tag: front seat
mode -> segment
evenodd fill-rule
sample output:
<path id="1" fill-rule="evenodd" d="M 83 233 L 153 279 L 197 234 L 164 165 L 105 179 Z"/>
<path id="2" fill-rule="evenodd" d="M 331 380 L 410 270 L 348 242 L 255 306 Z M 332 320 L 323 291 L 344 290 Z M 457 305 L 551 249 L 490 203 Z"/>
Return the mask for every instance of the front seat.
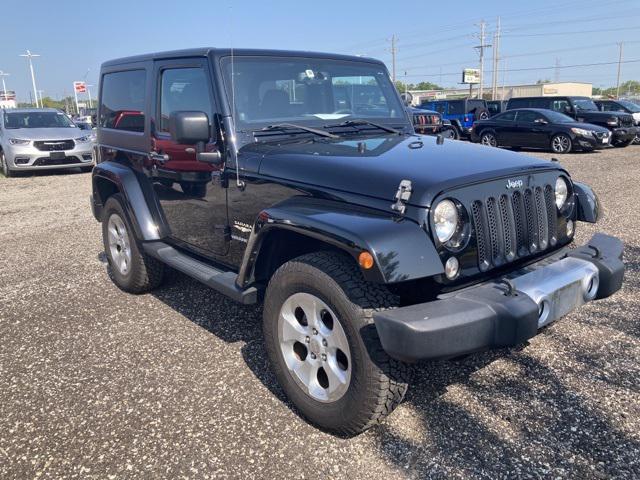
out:
<path id="1" fill-rule="evenodd" d="M 262 118 L 276 118 L 285 116 L 289 116 L 290 105 L 288 93 L 282 90 L 276 89 L 266 90 L 260 106 L 260 114 Z"/>

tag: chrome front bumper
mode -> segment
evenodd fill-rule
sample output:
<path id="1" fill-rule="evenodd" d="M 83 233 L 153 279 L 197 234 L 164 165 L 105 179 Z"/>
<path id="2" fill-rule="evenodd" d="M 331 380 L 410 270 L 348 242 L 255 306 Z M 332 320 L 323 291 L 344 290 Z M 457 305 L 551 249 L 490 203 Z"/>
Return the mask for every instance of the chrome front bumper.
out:
<path id="1" fill-rule="evenodd" d="M 94 161 L 93 152 L 93 142 L 76 143 L 73 149 L 66 150 L 58 152 L 44 151 L 38 149 L 32 145 L 24 146 L 11 146 L 5 149 L 5 158 L 9 167 L 13 170 L 29 170 L 54 169 L 80 167 L 93 165 Z M 51 154 L 64 154 L 64 159 L 53 159 Z"/>
<path id="2" fill-rule="evenodd" d="M 408 362 L 424 359 L 448 358 L 488 348 L 512 346 L 523 342 L 537 334 L 538 330 L 587 302 L 609 296 L 621 288 L 624 272 L 622 260 L 623 246 L 621 240 L 597 233 L 586 245 L 573 250 L 565 249 L 547 258 L 506 275 L 498 279 L 445 295 L 434 301 L 381 312 L 374 314 L 374 320 L 383 348 L 390 356 Z"/>

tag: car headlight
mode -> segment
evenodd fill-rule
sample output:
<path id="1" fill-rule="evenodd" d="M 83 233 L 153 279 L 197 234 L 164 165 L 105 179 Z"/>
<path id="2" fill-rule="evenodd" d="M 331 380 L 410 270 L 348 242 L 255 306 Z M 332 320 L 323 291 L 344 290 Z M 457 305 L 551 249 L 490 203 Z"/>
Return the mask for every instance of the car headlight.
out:
<path id="1" fill-rule="evenodd" d="M 443 200 L 438 203 L 433 212 L 433 220 L 435 228 L 435 232 L 438 239 L 441 243 L 444 243 L 451 239 L 457 228 L 459 219 L 458 210 L 453 201 L 449 200 Z"/>
<path id="2" fill-rule="evenodd" d="M 87 136 L 80 137 L 75 139 L 76 142 L 80 143 L 84 143 L 89 142 L 92 140 L 91 135 L 87 135 Z"/>
<path id="3" fill-rule="evenodd" d="M 576 134 L 584 136 L 592 136 L 593 134 L 593 132 L 592 131 L 580 128 L 571 128 L 571 131 Z"/>
<path id="4" fill-rule="evenodd" d="M 558 177 L 556 181 L 555 188 L 555 201 L 558 209 L 561 209 L 565 205 L 568 195 L 568 185 L 566 180 L 562 177 Z"/>
<path id="5" fill-rule="evenodd" d="M 618 124 L 618 118 L 614 117 L 610 117 L 607 121 L 607 125 L 612 126 L 617 126 Z"/>
<path id="6" fill-rule="evenodd" d="M 12 139 L 9 139 L 9 143 L 13 145 L 28 145 L 30 142 L 30 140 L 14 138 L 10 138 Z"/>

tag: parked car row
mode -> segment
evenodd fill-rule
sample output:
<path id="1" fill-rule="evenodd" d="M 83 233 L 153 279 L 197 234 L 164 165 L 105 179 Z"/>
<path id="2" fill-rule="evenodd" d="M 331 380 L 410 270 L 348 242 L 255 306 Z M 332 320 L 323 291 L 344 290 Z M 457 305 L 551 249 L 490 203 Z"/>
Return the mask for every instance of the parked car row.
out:
<path id="1" fill-rule="evenodd" d="M 640 106 L 625 100 L 604 100 L 594 101 L 587 97 L 567 96 L 513 98 L 507 101 L 489 101 L 474 99 L 426 101 L 419 108 L 411 110 L 417 132 L 422 133 L 417 120 L 424 108 L 440 114 L 443 120 L 449 120 L 457 135 L 449 138 L 464 138 L 490 146 L 505 146 L 513 148 L 537 148 L 548 149 L 556 153 L 566 153 L 577 150 L 587 151 L 610 146 L 625 147 L 635 142 L 640 142 Z"/>

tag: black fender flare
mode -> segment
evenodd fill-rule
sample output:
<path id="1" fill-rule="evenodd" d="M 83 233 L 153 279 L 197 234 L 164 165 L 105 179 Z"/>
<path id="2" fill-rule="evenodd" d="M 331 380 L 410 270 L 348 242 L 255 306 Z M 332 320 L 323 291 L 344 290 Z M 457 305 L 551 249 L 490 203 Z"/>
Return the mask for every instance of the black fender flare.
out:
<path id="1" fill-rule="evenodd" d="M 123 197 L 125 203 L 124 207 L 134 228 L 137 239 L 144 241 L 150 241 L 159 240 L 169 235 L 170 231 L 165 218 L 153 192 L 153 188 L 147 177 L 143 174 L 134 170 L 128 166 L 114 161 L 108 161 L 97 164 L 94 168 L 92 175 L 92 185 L 93 189 L 92 198 L 94 216 L 100 222 L 102 208 L 108 198 L 104 193 L 104 181 L 110 182 Z"/>
<path id="2" fill-rule="evenodd" d="M 361 269 L 366 280 L 378 283 L 394 283 L 437 275 L 443 272 L 444 268 L 432 241 L 426 231 L 415 221 L 377 210 L 346 204 L 332 200 L 304 197 L 294 197 L 264 210 L 259 214 L 250 236 L 238 277 L 238 285 L 243 288 L 249 284 L 265 238 L 269 232 L 275 229 L 286 229 L 319 240 L 345 251 L 357 262 L 358 256 L 363 250 L 370 252 L 374 259 L 374 267 L 367 270 Z"/>
<path id="3" fill-rule="evenodd" d="M 601 213 L 600 204 L 598 197 L 592 188 L 586 184 L 579 182 L 573 182 L 573 188 L 576 196 L 577 220 L 589 223 L 596 223 L 600 217 Z"/>

